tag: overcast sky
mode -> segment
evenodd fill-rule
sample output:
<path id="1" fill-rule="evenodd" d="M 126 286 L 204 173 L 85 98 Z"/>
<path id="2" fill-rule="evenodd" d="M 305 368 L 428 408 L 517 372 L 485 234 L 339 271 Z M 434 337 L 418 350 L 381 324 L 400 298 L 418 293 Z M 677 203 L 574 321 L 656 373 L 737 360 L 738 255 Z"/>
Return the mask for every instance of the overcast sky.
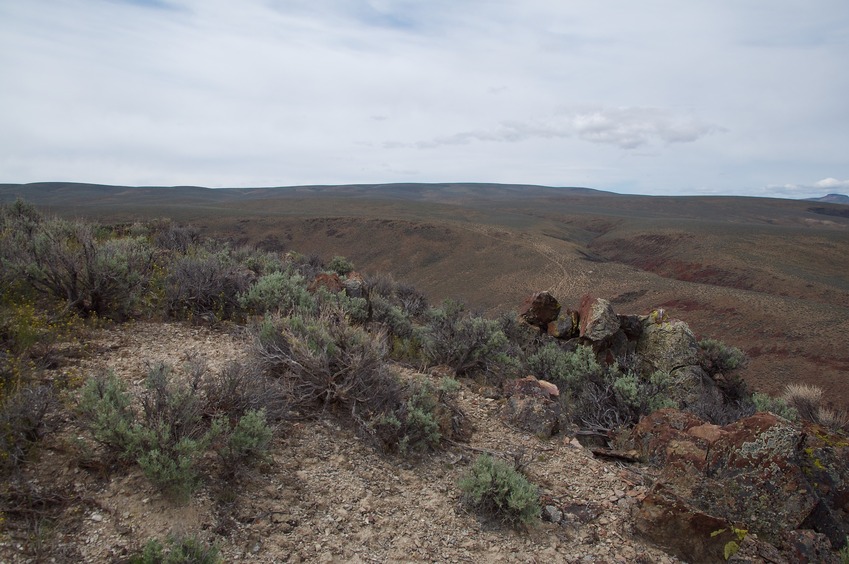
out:
<path id="1" fill-rule="evenodd" d="M 72 181 L 135 185 L 271 186 L 305 184 L 466 181 L 581 186 L 624 193 L 667 194 L 729 194 L 800 197 L 849 192 L 849 0 L 600 0 L 596 2 L 537 0 L 0 0 L 0 182 Z"/>

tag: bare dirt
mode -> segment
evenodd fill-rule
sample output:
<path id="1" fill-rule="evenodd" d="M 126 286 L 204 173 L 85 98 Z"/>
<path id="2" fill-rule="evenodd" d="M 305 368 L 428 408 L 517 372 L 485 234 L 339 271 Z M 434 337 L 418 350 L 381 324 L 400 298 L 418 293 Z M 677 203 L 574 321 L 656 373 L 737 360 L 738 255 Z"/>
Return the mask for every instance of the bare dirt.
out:
<path id="1" fill-rule="evenodd" d="M 637 465 L 625 466 L 596 459 L 589 451 L 567 438 L 541 440 L 505 425 L 499 418 L 501 402 L 483 397 L 463 386 L 457 399 L 476 429 L 469 442 L 415 458 L 384 456 L 331 416 L 279 426 L 270 460 L 241 482 L 221 484 L 211 479 L 183 506 L 163 498 L 135 467 L 117 469 L 98 463 L 86 446 L 85 433 L 66 415 L 61 431 L 49 436 L 24 467 L 22 479 L 31 485 L 29 500 L 40 500 L 34 513 L 7 512 L 6 530 L 0 538 L 0 562 L 118 562 L 152 538 L 163 538 L 169 534 L 193 535 L 218 544 L 225 561 L 276 562 L 672 562 L 678 561 L 633 535 L 631 509 L 651 485 L 651 470 Z M 164 361 L 179 369 L 188 359 L 205 358 L 213 372 L 229 361 L 243 359 L 250 343 L 236 329 L 136 322 L 97 331 L 88 342 L 92 355 L 60 370 L 69 375 L 82 378 L 102 368 L 111 369 L 132 387 L 140 386 L 150 362 Z M 540 487 L 544 503 L 564 512 L 566 525 L 542 522 L 530 528 L 516 530 L 478 516 L 463 504 L 457 482 L 481 451 L 526 463 L 526 475 Z M 64 401 L 73 404 L 73 390 Z"/>

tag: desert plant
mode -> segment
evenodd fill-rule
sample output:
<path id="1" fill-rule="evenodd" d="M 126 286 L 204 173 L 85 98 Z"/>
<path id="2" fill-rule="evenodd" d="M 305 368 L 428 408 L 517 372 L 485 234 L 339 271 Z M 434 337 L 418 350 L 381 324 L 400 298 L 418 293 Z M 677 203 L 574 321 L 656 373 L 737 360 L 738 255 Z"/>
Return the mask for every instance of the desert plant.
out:
<path id="1" fill-rule="evenodd" d="M 341 276 L 345 276 L 354 271 L 354 265 L 344 257 L 340 256 L 334 256 L 328 264 L 327 268 Z"/>
<path id="2" fill-rule="evenodd" d="M 401 283 L 396 286 L 395 295 L 403 310 L 407 315 L 414 318 L 422 315 L 428 310 L 428 303 L 425 295 L 410 284 Z"/>
<path id="3" fill-rule="evenodd" d="M 435 448 L 439 445 L 444 433 L 451 433 L 451 414 L 458 409 L 448 397 L 455 389 L 456 381 L 445 379 L 437 389 L 427 379 L 417 379 L 407 383 L 403 392 L 405 400 L 399 402 L 392 410 L 384 412 L 372 418 L 369 425 L 380 442 L 383 449 L 389 451 L 396 451 L 402 454 L 427 451 Z"/>
<path id="4" fill-rule="evenodd" d="M 334 308 L 324 310 L 315 318 L 296 315 L 287 318 L 276 315 L 267 316 L 257 328 L 256 353 L 264 368 L 273 374 L 283 378 L 294 404 L 301 406 L 317 406 L 325 408 L 333 404 L 350 405 L 378 392 L 378 388 L 384 381 L 386 349 L 385 338 L 379 334 L 371 334 L 361 328 L 348 324 L 342 312 Z"/>
<path id="5" fill-rule="evenodd" d="M 203 379 L 202 385 L 206 404 L 205 413 L 218 417 L 224 417 L 236 421 L 250 411 L 263 411 L 269 421 L 280 421 L 288 414 L 288 400 L 285 389 L 280 379 L 266 376 L 261 366 L 253 362 L 230 362 L 217 372 Z"/>
<path id="6" fill-rule="evenodd" d="M 817 386 L 801 383 L 793 383 L 787 385 L 781 399 L 789 406 L 795 409 L 800 418 L 809 421 L 818 422 L 817 414 L 822 402 L 823 394 L 823 390 Z"/>
<path id="7" fill-rule="evenodd" d="M 52 388 L 41 385 L 26 385 L 11 393 L 0 402 L 0 473 L 8 472 L 20 466 L 24 461 L 27 454 L 34 444 L 42 438 L 49 429 L 49 413 L 58 406 L 57 398 Z"/>
<path id="8" fill-rule="evenodd" d="M 645 376 L 631 369 L 622 370 L 618 365 L 612 365 L 599 376 L 593 375 L 575 383 L 570 387 L 574 403 L 571 415 L 573 421 L 587 429 L 603 432 L 609 432 L 621 427 L 628 427 L 638 422 L 641 417 L 663 407 L 674 407 L 675 403 L 670 397 L 671 378 L 668 373 L 659 370 Z"/>
<path id="9" fill-rule="evenodd" d="M 250 410 L 241 417 L 233 428 L 223 430 L 226 438 L 222 446 L 218 451 L 223 461 L 225 473 L 233 475 L 241 468 L 253 461 L 261 460 L 265 458 L 271 443 L 273 432 L 268 425 L 264 410 Z M 221 425 L 227 425 L 226 421 Z"/>
<path id="10" fill-rule="evenodd" d="M 846 411 L 823 406 L 820 406 L 817 411 L 816 420 L 819 424 L 829 428 L 839 430 L 849 430 L 849 415 Z"/>
<path id="11" fill-rule="evenodd" d="M 279 271 L 262 276 L 249 288 L 238 296 L 239 306 L 253 314 L 262 314 L 276 311 L 286 315 L 305 309 L 309 310 L 315 308 L 315 300 L 307 290 L 306 283 L 301 275 L 292 271 Z"/>
<path id="12" fill-rule="evenodd" d="M 37 292 L 63 300 L 68 310 L 74 310 L 86 315 L 92 314 L 120 319 L 130 316 L 145 291 L 152 271 L 154 254 L 145 237 L 113 237 L 95 224 L 42 217 L 22 204 L 12 211 L 4 210 L 3 233 L 0 237 L 4 243 L 3 266 L 13 276 L 24 280 Z"/>
<path id="13" fill-rule="evenodd" d="M 247 291 L 250 276 L 235 263 L 227 249 L 211 250 L 204 248 L 193 248 L 189 254 L 178 256 L 168 267 L 164 283 L 166 313 L 172 317 L 197 321 L 202 320 L 217 320 L 228 319 L 239 312 L 239 295 Z"/>
<path id="14" fill-rule="evenodd" d="M 372 310 L 372 320 L 383 325 L 386 329 L 387 333 L 390 338 L 397 337 L 404 339 L 410 338 L 413 334 L 413 325 L 409 317 L 406 315 L 401 307 L 394 305 L 387 299 L 381 295 L 373 295 L 371 300 Z"/>
<path id="15" fill-rule="evenodd" d="M 511 524 L 520 524 L 527 525 L 536 521 L 540 514 L 539 494 L 537 488 L 511 466 L 503 461 L 495 459 L 486 453 L 476 459 L 468 474 L 461 479 L 459 485 L 468 504 L 487 515 Z"/>
<path id="16" fill-rule="evenodd" d="M 729 346 L 715 339 L 706 338 L 699 341 L 699 346 L 700 352 L 699 359 L 702 367 L 708 375 L 714 377 L 720 374 L 727 375 L 732 372 L 744 368 L 748 363 L 748 356 L 738 348 Z"/>
<path id="17" fill-rule="evenodd" d="M 83 421 L 83 425 L 89 429 L 95 441 L 102 445 L 114 455 L 121 457 L 130 456 L 129 448 L 134 441 L 133 437 L 135 420 L 135 414 L 131 409 L 131 399 L 124 383 L 111 372 L 100 372 L 87 380 L 82 389 L 77 407 L 77 411 Z"/>
<path id="18" fill-rule="evenodd" d="M 573 351 L 566 350 L 554 342 L 548 342 L 527 358 L 527 364 L 530 372 L 539 378 L 547 380 L 565 389 L 576 389 L 581 387 L 585 381 L 598 379 L 602 375 L 603 369 L 598 363 L 591 348 L 584 346 L 579 346 Z"/>
<path id="19" fill-rule="evenodd" d="M 756 410 L 760 412 L 770 412 L 789 420 L 794 421 L 798 419 L 799 415 L 795 408 L 791 407 L 781 397 L 775 398 L 763 393 L 756 392 L 752 396 L 752 401 Z"/>
<path id="20" fill-rule="evenodd" d="M 141 551 L 129 558 L 129 564 L 217 564 L 222 561 L 217 546 L 208 544 L 193 536 L 169 536 L 164 544 L 157 539 L 150 539 L 144 546 Z"/>
<path id="21" fill-rule="evenodd" d="M 422 350 L 426 361 L 433 364 L 444 364 L 450 366 L 459 374 L 465 374 L 477 368 L 483 367 L 485 363 L 499 360 L 498 355 L 502 354 L 507 341 L 496 322 L 469 314 L 463 305 L 458 302 L 446 300 L 441 307 L 429 310 L 427 325 L 421 329 L 418 335 L 422 344 Z"/>

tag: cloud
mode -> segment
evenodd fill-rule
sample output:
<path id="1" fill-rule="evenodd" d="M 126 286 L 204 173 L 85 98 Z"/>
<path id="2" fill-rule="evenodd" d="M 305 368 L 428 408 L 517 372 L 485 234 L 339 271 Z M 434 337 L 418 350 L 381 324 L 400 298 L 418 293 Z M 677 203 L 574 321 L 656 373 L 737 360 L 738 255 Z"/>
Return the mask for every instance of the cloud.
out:
<path id="1" fill-rule="evenodd" d="M 465 131 L 426 140 L 406 143 L 395 141 L 383 143 L 385 148 L 396 148 L 409 147 L 423 149 L 430 149 L 443 146 L 466 145 L 475 142 L 488 142 L 515 143 L 532 139 L 574 138 L 593 143 L 612 145 L 621 149 L 630 150 L 660 142 L 668 144 L 691 143 L 711 133 L 726 131 L 721 127 L 709 124 L 690 116 L 678 116 L 657 108 L 594 108 L 564 111 L 545 119 L 526 122 L 518 121 L 505 121 L 499 127 L 488 130 Z"/>
<path id="2" fill-rule="evenodd" d="M 819 181 L 815 183 L 815 187 L 831 190 L 849 190 L 849 180 L 840 180 L 830 177 Z"/>
<path id="3" fill-rule="evenodd" d="M 798 198 L 820 197 L 826 195 L 826 193 L 842 193 L 849 192 L 849 180 L 840 180 L 829 177 L 810 184 L 796 184 L 792 183 L 769 185 L 761 190 L 761 195 L 781 197 Z"/>

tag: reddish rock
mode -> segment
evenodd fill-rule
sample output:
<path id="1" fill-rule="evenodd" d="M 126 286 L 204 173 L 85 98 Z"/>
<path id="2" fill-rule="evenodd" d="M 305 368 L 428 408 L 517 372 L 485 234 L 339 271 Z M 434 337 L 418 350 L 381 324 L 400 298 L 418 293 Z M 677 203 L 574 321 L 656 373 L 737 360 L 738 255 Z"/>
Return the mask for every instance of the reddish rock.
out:
<path id="1" fill-rule="evenodd" d="M 787 532 L 782 539 L 782 547 L 785 553 L 794 564 L 840 564 L 842 560 L 832 551 L 833 547 L 826 536 L 810 530 L 796 530 Z"/>
<path id="2" fill-rule="evenodd" d="M 829 435 L 809 425 L 801 427 L 769 413 L 759 413 L 723 427 L 708 424 L 689 413 L 669 409 L 658 411 L 643 419 L 632 431 L 631 440 L 643 458 L 663 467 L 654 496 L 641 512 L 642 530 L 649 530 L 651 519 L 658 519 L 657 527 L 663 528 L 676 520 L 670 516 L 676 513 L 683 522 L 698 514 L 718 516 L 757 535 L 762 541 L 777 544 L 786 531 L 811 529 L 826 536 L 836 549 L 844 545 L 849 524 L 844 505 L 849 496 L 846 485 L 849 474 L 849 441 L 838 435 Z M 703 552 L 703 539 L 681 539 L 676 549 L 678 554 Z M 673 535 L 662 531 L 654 534 L 662 538 Z M 785 557 L 791 562 L 800 561 L 793 555 Z M 693 542 L 696 548 L 685 548 L 688 542 Z"/>
<path id="3" fill-rule="evenodd" d="M 557 300 L 547 291 L 544 291 L 533 294 L 526 299 L 519 310 L 519 314 L 522 320 L 531 325 L 539 327 L 543 329 L 547 329 L 548 324 L 556 320 L 560 312 L 561 307 Z"/>
<path id="4" fill-rule="evenodd" d="M 549 437 L 560 431 L 562 412 L 559 402 L 552 399 L 559 395 L 559 391 L 553 384 L 538 380 L 532 376 L 521 379 L 515 380 L 505 385 L 505 393 L 509 398 L 502 411 L 502 417 L 507 423 L 529 432 L 540 437 Z"/>
<path id="5" fill-rule="evenodd" d="M 651 491 L 642 502 L 635 514 L 635 527 L 637 532 L 676 556 L 688 562 L 711 563 L 722 563 L 726 561 L 724 555 L 725 546 L 728 542 L 736 540 L 730 523 L 725 520 L 701 511 L 682 500 L 673 492 L 668 491 L 662 486 Z"/>
<path id="6" fill-rule="evenodd" d="M 594 342 L 602 341 L 616 334 L 620 329 L 620 323 L 619 318 L 614 312 L 610 303 L 606 300 L 586 295 L 582 299 L 579 310 L 580 324 L 580 336 Z"/>
<path id="7" fill-rule="evenodd" d="M 324 288 L 332 293 L 336 293 L 341 292 L 344 288 L 341 280 L 338 274 L 334 273 L 320 273 L 315 278 L 308 286 L 308 292 L 315 293 L 320 288 Z"/>

